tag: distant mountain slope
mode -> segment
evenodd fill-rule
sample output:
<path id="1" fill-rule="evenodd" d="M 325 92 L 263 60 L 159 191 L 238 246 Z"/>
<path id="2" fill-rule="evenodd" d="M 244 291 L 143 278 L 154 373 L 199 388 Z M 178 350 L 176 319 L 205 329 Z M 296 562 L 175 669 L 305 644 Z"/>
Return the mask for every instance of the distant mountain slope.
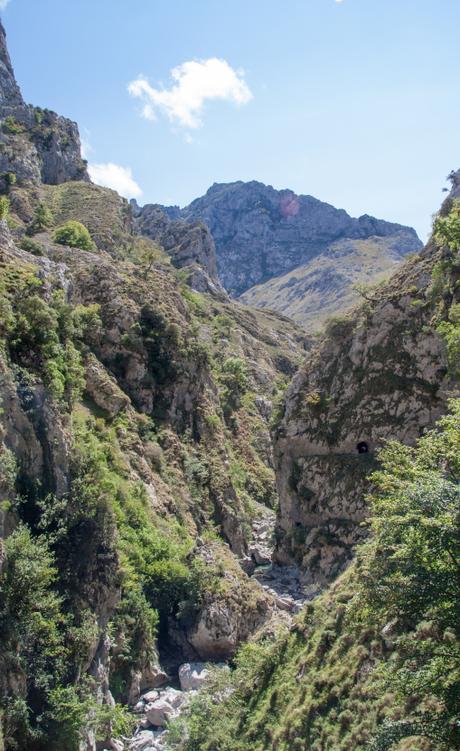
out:
<path id="1" fill-rule="evenodd" d="M 420 249 L 422 244 L 413 229 L 365 215 L 357 219 L 351 217 L 342 209 L 338 209 L 311 196 L 297 195 L 289 190 L 278 190 L 255 181 L 245 183 L 240 181 L 227 184 L 214 184 L 205 195 L 195 200 L 181 211 L 174 207 L 165 209 L 171 218 L 189 221 L 203 221 L 209 228 L 216 244 L 217 264 L 220 281 L 231 295 L 238 296 L 254 286 L 285 274 L 319 256 L 334 242 L 346 238 L 357 240 L 372 237 L 396 237 L 395 248 L 400 242 L 401 254 Z"/>
<path id="2" fill-rule="evenodd" d="M 304 265 L 244 292 L 240 299 L 244 303 L 255 307 L 272 309 L 289 317 L 306 327 L 309 331 L 319 329 L 326 319 L 333 315 L 345 312 L 355 304 L 360 298 L 354 286 L 359 283 L 376 283 L 386 278 L 395 271 L 399 263 L 406 253 L 413 250 L 413 240 L 407 232 L 402 232 L 386 237 L 372 237 L 365 239 L 349 239 L 339 240 L 331 244 L 328 249 Z"/>

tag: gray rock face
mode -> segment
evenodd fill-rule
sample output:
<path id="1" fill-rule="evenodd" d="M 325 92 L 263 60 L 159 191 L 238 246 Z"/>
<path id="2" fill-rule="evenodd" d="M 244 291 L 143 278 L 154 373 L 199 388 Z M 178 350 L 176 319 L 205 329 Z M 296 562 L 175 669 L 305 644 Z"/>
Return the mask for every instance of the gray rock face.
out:
<path id="1" fill-rule="evenodd" d="M 157 204 L 148 204 L 140 208 L 133 199 L 131 205 L 134 217 L 135 228 L 138 233 L 146 236 L 159 243 L 170 256 L 173 264 L 177 268 L 185 269 L 189 271 L 188 283 L 195 290 L 201 292 L 209 292 L 216 295 L 226 296 L 218 280 L 215 245 L 209 229 L 202 222 L 194 222 L 188 223 L 176 218 L 176 213 L 172 210 L 167 211 Z"/>
<path id="2" fill-rule="evenodd" d="M 361 525 L 367 514 L 366 495 L 370 491 L 369 474 L 379 466 L 377 452 L 386 440 L 394 439 L 410 445 L 446 411 L 448 396 L 458 392 L 448 373 L 445 343 L 431 322 L 437 303 L 429 293 L 433 266 L 444 254 L 430 242 L 421 256 L 405 264 L 384 289 L 378 291 L 355 316 L 337 323 L 331 327 L 294 378 L 286 394 L 284 416 L 274 435 L 275 460 L 280 501 L 275 559 L 282 564 L 297 562 L 306 574 L 306 583 L 320 587 L 340 573 L 350 560 L 354 547 L 366 532 Z M 459 302 L 455 276 L 451 283 L 453 292 L 450 304 Z"/>
<path id="3" fill-rule="evenodd" d="M 166 210 L 173 217 L 179 216 L 187 221 L 202 221 L 208 226 L 216 244 L 218 273 L 221 282 L 229 293 L 236 296 L 255 285 L 288 272 L 322 253 L 332 242 L 344 238 L 364 239 L 372 236 L 386 237 L 400 232 L 403 249 L 409 240 L 410 250 L 418 250 L 422 245 L 413 229 L 384 221 L 365 215 L 357 219 L 349 216 L 344 210 L 335 208 L 310 196 L 297 195 L 289 190 L 278 191 L 259 182 L 253 181 L 246 183 L 214 184 L 203 197 L 197 199 L 179 212 L 176 206 Z"/>
<path id="4" fill-rule="evenodd" d="M 451 172 L 448 179 L 450 180 L 452 187 L 451 193 L 450 194 L 450 198 L 456 199 L 460 198 L 460 168 L 459 170 Z"/>
<path id="5" fill-rule="evenodd" d="M 77 124 L 51 111 L 33 107 L 25 103 L 15 78 L 7 47 L 4 27 L 0 24 L 0 142 L 2 146 L 0 157 L 0 173 L 14 173 L 19 184 L 26 182 L 56 184 L 72 180 L 89 180 L 85 162 L 81 156 L 81 146 Z"/>

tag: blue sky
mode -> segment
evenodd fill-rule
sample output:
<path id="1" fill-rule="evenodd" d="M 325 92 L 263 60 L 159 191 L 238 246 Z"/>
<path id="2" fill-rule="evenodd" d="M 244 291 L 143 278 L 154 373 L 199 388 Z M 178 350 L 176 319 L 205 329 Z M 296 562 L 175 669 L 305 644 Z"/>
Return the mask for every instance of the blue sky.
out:
<path id="1" fill-rule="evenodd" d="M 356 215 L 366 213 L 415 226 L 421 236 L 426 237 L 433 212 L 439 207 L 447 173 L 460 166 L 459 123 L 460 2 L 454 0 L 197 0 L 9 0 L 2 13 L 17 77 L 26 100 L 77 120 L 92 164 L 102 165 L 98 174 L 126 183 L 126 173 L 114 172 L 108 163 L 128 169 L 142 193 L 138 201 L 185 204 L 205 191 L 214 182 L 255 179 L 323 199 Z"/>

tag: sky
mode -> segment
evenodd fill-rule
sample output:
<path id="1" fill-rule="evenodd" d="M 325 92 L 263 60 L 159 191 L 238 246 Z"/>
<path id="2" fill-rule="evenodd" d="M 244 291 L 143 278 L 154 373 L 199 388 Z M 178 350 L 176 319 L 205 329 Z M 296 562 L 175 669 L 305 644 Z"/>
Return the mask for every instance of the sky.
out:
<path id="1" fill-rule="evenodd" d="M 459 0 L 234 0 L 0 0 L 0 9 L 17 78 L 27 101 L 77 120 L 93 180 L 107 184 L 141 203 L 186 204 L 204 193 L 215 182 L 255 180 L 319 198 L 358 216 L 364 213 L 414 226 L 424 240 L 442 199 L 447 173 L 460 167 Z"/>

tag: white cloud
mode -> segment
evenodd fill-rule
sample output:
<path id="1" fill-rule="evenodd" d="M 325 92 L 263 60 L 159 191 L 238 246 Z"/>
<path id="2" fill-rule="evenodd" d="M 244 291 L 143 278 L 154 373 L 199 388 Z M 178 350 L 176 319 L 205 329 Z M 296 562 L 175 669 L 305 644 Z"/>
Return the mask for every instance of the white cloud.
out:
<path id="1" fill-rule="evenodd" d="M 141 77 L 128 84 L 128 90 L 131 95 L 143 101 L 143 117 L 150 120 L 155 120 L 158 112 L 166 114 L 171 121 L 177 122 L 183 127 L 195 129 L 202 125 L 201 117 L 204 104 L 208 100 L 223 100 L 239 105 L 249 102 L 253 96 L 244 79 L 244 71 L 234 70 L 224 59 L 211 58 L 206 60 L 188 61 L 172 69 L 171 76 L 174 82 L 169 89 L 152 87 L 145 78 Z"/>
<path id="2" fill-rule="evenodd" d="M 92 164 L 88 165 L 88 170 L 91 180 L 95 183 L 113 189 L 126 198 L 136 198 L 142 196 L 142 190 L 133 178 L 131 168 L 125 167 L 112 163 L 106 163 L 104 164 Z"/>
<path id="3" fill-rule="evenodd" d="M 5 10 L 10 1 L 11 0 L 0 0 L 0 10 Z"/>

